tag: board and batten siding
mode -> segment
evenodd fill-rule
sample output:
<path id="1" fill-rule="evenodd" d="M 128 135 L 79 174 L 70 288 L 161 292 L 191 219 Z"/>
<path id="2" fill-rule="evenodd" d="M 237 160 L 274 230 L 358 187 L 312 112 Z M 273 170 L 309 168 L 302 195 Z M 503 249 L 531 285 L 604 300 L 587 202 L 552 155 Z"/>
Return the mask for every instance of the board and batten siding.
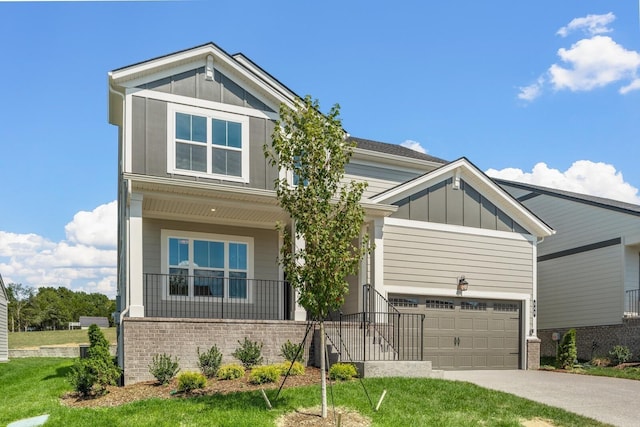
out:
<path id="1" fill-rule="evenodd" d="M 621 262 L 621 249 L 619 245 L 539 262 L 538 267 L 538 328 L 543 329 L 617 324 L 621 322 L 624 297 L 621 286 L 622 279 Z"/>
<path id="2" fill-rule="evenodd" d="M 277 262 L 278 250 L 278 234 L 276 230 L 257 229 L 223 225 L 194 223 L 153 219 L 143 219 L 143 273 L 158 274 L 167 274 L 161 270 L 162 257 L 167 255 L 161 253 L 161 233 L 163 229 L 168 230 L 249 237 L 254 238 L 254 263 L 253 267 L 254 279 L 279 280 L 279 270 Z"/>
<path id="3" fill-rule="evenodd" d="M 393 286 L 412 287 L 419 293 L 421 288 L 450 290 L 455 288 L 458 276 L 465 275 L 473 291 L 527 294 L 532 293 L 533 279 L 533 243 L 523 237 L 512 239 L 489 235 L 473 234 L 415 227 L 384 224 L 384 283 L 388 292 L 393 292 Z"/>
<path id="4" fill-rule="evenodd" d="M 132 172 L 147 175 L 173 178 L 192 181 L 197 180 L 193 176 L 177 174 L 169 174 L 167 170 L 168 125 L 167 120 L 167 102 L 150 98 L 138 96 L 132 96 L 132 139 L 131 162 Z M 264 155 L 263 148 L 264 144 L 270 141 L 274 128 L 274 124 L 272 120 L 249 116 L 249 187 L 263 189 L 273 189 L 273 183 L 278 174 L 276 169 L 270 165 Z M 211 100 L 215 97 L 217 101 L 237 106 L 270 110 L 262 103 L 234 83 L 234 90 L 229 92 L 228 96 L 215 96 L 197 97 L 202 91 L 184 89 L 188 87 L 193 87 L 192 83 L 187 84 L 181 79 L 179 84 L 160 85 L 151 89 L 195 98 Z M 229 185 L 247 186 L 246 184 L 214 178 L 197 177 L 198 181 L 218 183 L 222 182 Z M 169 91 L 170 86 L 175 89 Z"/>

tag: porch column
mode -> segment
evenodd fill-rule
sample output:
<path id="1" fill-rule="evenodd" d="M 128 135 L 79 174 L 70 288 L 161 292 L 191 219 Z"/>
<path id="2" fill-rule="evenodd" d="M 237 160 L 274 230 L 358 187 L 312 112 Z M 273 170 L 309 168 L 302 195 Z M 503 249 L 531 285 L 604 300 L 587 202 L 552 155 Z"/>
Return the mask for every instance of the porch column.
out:
<path id="1" fill-rule="evenodd" d="M 370 238 L 375 246 L 372 252 L 370 271 L 371 277 L 371 284 L 377 292 L 386 297 L 386 291 L 384 285 L 384 249 L 383 234 L 384 218 L 380 218 L 375 220 L 374 220 Z"/>
<path id="2" fill-rule="evenodd" d="M 129 312 L 129 317 L 144 317 L 143 288 L 143 243 L 142 210 L 143 195 L 138 193 L 132 193 L 129 201 L 129 205 L 128 262 Z"/>

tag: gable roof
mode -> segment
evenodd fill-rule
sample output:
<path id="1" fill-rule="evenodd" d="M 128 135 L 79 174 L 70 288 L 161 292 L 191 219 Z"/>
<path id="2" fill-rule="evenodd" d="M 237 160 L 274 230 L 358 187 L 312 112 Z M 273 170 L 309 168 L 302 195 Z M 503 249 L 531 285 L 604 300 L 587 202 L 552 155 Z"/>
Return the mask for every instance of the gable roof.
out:
<path id="1" fill-rule="evenodd" d="M 553 229 L 531 211 L 498 185 L 466 158 L 462 157 L 404 183 L 371 197 L 371 202 L 391 204 L 412 194 L 418 189 L 426 188 L 451 177 L 456 181 L 462 178 L 495 205 L 507 214 L 517 220 L 519 224 L 536 236 L 541 237 L 549 236 L 555 233 Z"/>
<path id="2" fill-rule="evenodd" d="M 520 198 L 525 197 L 524 200 L 532 198 L 538 195 L 546 195 L 602 208 L 637 216 L 640 216 L 640 205 L 584 194 L 557 189 L 518 182 L 501 179 L 492 179 L 501 186 L 509 186 L 525 190 L 531 191 L 531 193 Z"/>
<path id="3" fill-rule="evenodd" d="M 355 142 L 358 148 L 365 150 L 409 158 L 417 159 L 435 163 L 444 164 L 448 163 L 448 161 L 432 156 L 418 152 L 414 150 L 399 145 L 387 143 L 349 136 L 348 139 Z"/>

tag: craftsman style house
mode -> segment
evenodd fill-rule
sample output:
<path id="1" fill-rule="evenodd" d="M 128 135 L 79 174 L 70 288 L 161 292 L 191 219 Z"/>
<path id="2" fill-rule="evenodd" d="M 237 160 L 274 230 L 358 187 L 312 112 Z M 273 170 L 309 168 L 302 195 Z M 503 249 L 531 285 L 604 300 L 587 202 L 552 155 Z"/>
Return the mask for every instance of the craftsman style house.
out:
<path id="1" fill-rule="evenodd" d="M 119 150 L 118 169 L 119 232 L 118 251 L 118 354 L 126 383 L 149 379 L 148 364 L 156 352 L 179 356 L 182 368 L 196 369 L 196 349 L 218 344 L 227 359 L 243 337 L 263 341 L 266 360 L 278 360 L 280 345 L 288 339 L 300 342 L 306 333 L 306 317 L 276 260 L 282 242 L 274 224 L 291 221 L 276 202 L 273 180 L 287 171 L 277 171 L 264 159 L 263 144 L 269 144 L 281 103 L 295 109 L 300 97 L 242 54 L 231 55 L 211 43 L 110 71 L 109 76 L 109 121 L 118 127 Z M 342 311 L 346 314 L 371 311 L 419 317 L 420 340 L 411 358 L 430 361 L 438 369 L 525 368 L 537 365 L 538 345 L 536 334 L 536 272 L 537 242 L 554 231 L 464 158 L 449 162 L 399 146 L 352 137 L 357 146 L 344 178 L 368 181 L 368 188 L 361 202 L 367 213 L 362 235 L 368 235 L 376 249 L 363 261 L 359 275 L 349 278 L 351 289 Z M 374 339 L 392 349 L 386 360 L 402 360 L 401 342 L 406 333 L 387 316 L 368 316 L 367 325 L 384 322 L 389 333 L 374 328 Z"/>
<path id="2" fill-rule="evenodd" d="M 507 191 L 556 229 L 558 233 L 539 244 L 538 258 L 539 294 L 539 312 L 538 332 L 542 342 L 543 355 L 555 355 L 555 344 L 552 339 L 572 328 L 577 330 L 578 358 L 585 359 L 606 355 L 614 345 L 624 345 L 629 346 L 635 356 L 640 354 L 640 342 L 637 338 L 640 328 L 640 206 L 628 203 L 561 190 L 503 180 L 495 180 Z"/>

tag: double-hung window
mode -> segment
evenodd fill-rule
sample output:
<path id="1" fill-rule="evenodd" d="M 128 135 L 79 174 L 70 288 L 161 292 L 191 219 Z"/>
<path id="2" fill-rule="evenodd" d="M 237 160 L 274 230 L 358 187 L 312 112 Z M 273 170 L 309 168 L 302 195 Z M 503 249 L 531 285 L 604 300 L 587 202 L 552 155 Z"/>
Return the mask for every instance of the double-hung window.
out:
<path id="1" fill-rule="evenodd" d="M 249 299 L 252 251 L 252 238 L 193 233 L 171 232 L 163 229 L 162 235 L 164 251 L 166 255 L 166 269 L 168 276 L 166 296 L 173 297 L 220 298 L 227 300 L 243 301 Z"/>
<path id="2" fill-rule="evenodd" d="M 244 182 L 249 182 L 249 121 L 248 117 L 236 114 L 194 107 L 190 107 L 170 104 L 168 108 L 168 169 L 170 173 L 199 176 Z"/>

